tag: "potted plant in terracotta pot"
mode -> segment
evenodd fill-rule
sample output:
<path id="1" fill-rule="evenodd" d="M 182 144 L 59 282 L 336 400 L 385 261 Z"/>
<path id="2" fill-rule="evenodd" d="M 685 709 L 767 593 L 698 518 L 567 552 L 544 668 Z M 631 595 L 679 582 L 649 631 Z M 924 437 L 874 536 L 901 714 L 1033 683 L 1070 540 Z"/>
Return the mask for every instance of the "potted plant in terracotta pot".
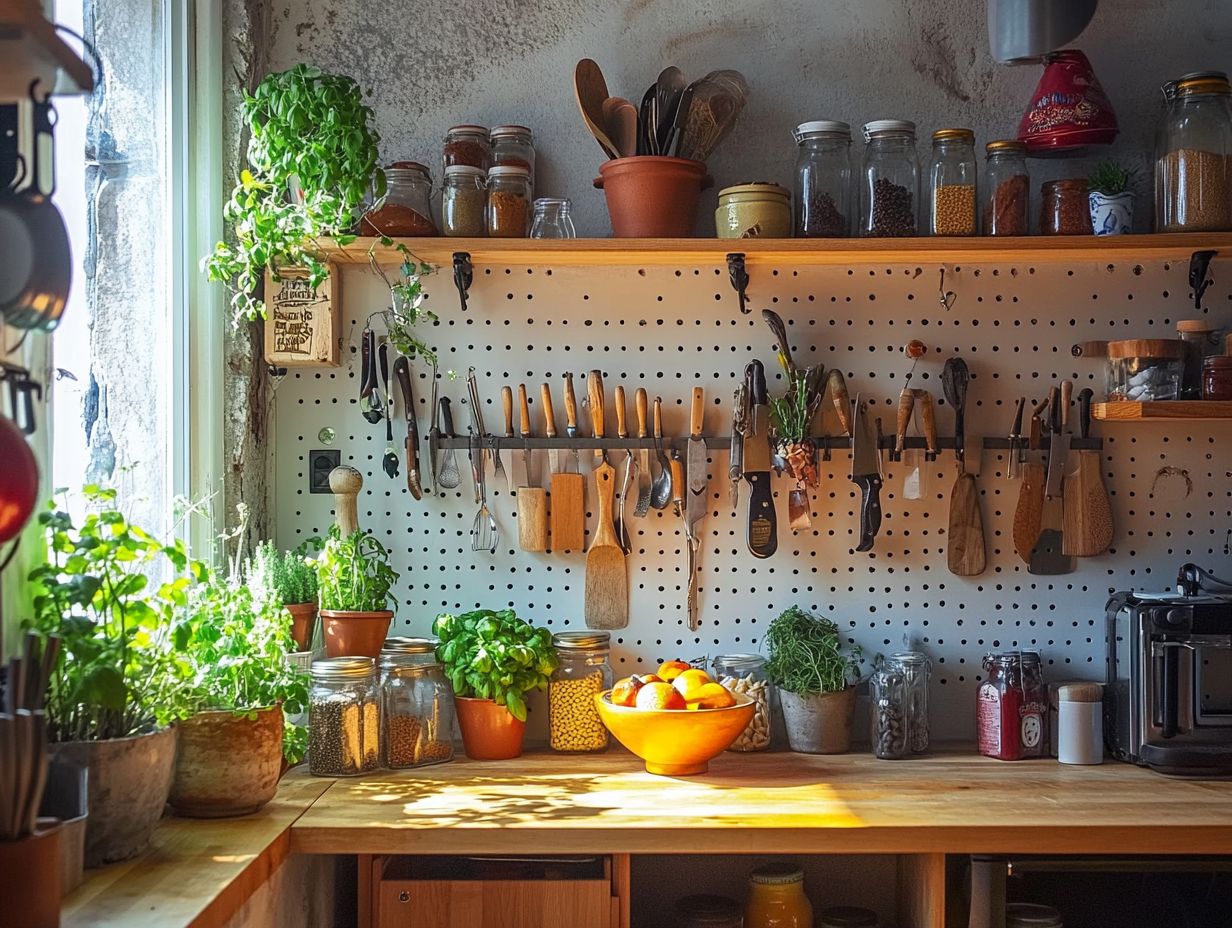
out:
<path id="1" fill-rule="evenodd" d="M 203 565 L 190 560 L 181 541 L 164 544 L 130 523 L 116 507 L 116 491 L 89 486 L 84 493 L 90 512 L 79 526 L 54 504 L 38 517 L 45 534 L 48 561 L 32 571 L 34 617 L 29 626 L 42 635 L 59 635 L 61 644 L 47 699 L 49 731 L 56 760 L 88 769 L 88 815 L 84 858 L 87 868 L 130 858 L 144 850 L 166 804 L 174 769 L 177 729 L 170 724 L 181 716 L 180 675 L 176 667 L 171 638 L 175 611 L 186 603 L 188 591 L 204 573 Z M 163 579 L 157 583 L 147 577 L 157 571 Z"/>
<path id="2" fill-rule="evenodd" d="M 770 652 L 765 669 L 773 683 L 778 687 L 790 746 L 793 751 L 816 754 L 844 753 L 849 749 L 851 724 L 854 707 L 860 648 L 854 645 L 845 651 L 837 625 L 828 619 L 816 616 L 798 607 L 790 607 L 771 622 L 763 638 Z"/>
<path id="3" fill-rule="evenodd" d="M 258 546 L 250 573 L 264 589 L 274 596 L 291 617 L 291 632 L 296 650 L 301 652 L 311 650 L 318 609 L 318 582 L 316 572 L 302 550 L 283 552 L 270 540 Z"/>
<path id="4" fill-rule="evenodd" d="M 1129 234 L 1132 230 L 1132 223 L 1135 194 L 1131 188 L 1136 172 L 1126 168 L 1111 159 L 1098 164 L 1088 178 L 1088 196 L 1093 230 L 1095 235 Z"/>
<path id="5" fill-rule="evenodd" d="M 436 652 L 452 685 L 466 756 L 479 760 L 509 759 L 521 755 L 527 716 L 526 693 L 545 689 L 557 661 L 548 628 L 537 628 L 517 616 L 511 608 L 502 611 L 478 610 L 457 615 L 442 614 L 434 621 L 433 630 L 440 640 Z"/>
<path id="6" fill-rule="evenodd" d="M 318 582 L 318 595 L 327 657 L 355 656 L 378 658 L 394 614 L 388 607 L 394 601 L 391 591 L 399 576 L 389 565 L 389 553 L 377 539 L 364 529 L 359 529 L 344 538 L 335 524 L 314 564 Z"/>

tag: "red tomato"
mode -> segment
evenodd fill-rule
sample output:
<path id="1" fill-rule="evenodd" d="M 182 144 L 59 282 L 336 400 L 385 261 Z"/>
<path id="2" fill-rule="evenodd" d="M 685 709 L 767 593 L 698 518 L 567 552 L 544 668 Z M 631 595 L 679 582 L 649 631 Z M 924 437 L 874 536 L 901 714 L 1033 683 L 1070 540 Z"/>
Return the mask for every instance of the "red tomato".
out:
<path id="1" fill-rule="evenodd" d="M 38 467 L 33 453 L 21 431 L 6 417 L 0 415 L 0 543 L 5 543 L 17 535 L 28 520 L 37 502 L 39 483 Z"/>

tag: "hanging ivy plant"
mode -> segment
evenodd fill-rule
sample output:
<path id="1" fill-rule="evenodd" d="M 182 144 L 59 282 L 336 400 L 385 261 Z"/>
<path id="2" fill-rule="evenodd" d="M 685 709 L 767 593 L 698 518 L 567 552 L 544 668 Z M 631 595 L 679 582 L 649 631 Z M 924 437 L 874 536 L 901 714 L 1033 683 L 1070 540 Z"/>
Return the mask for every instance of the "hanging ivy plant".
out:
<path id="1" fill-rule="evenodd" d="M 370 125 L 373 115 L 358 84 L 350 77 L 325 73 L 304 64 L 265 77 L 252 94 L 245 93 L 242 112 L 251 132 L 247 155 L 248 164 L 224 209 L 224 218 L 231 226 L 234 241 L 219 243 L 203 263 L 209 279 L 224 282 L 232 292 L 231 304 L 235 321 L 265 317 L 265 303 L 259 296 L 267 269 L 277 276 L 280 268 L 306 268 L 311 286 L 318 287 L 329 273 L 319 254 L 318 238 L 330 236 L 348 245 L 370 189 L 377 199 L 385 194 L 385 175 L 377 166 L 379 137 Z"/>
<path id="2" fill-rule="evenodd" d="M 395 248 L 401 258 L 398 280 L 391 280 L 382 270 L 376 260 L 373 247 L 369 252 L 369 260 L 373 268 L 385 281 L 390 291 L 391 305 L 385 316 L 390 342 L 397 351 L 409 358 L 420 357 L 430 363 L 436 363 L 437 357 L 428 345 L 411 330 L 420 322 L 435 323 L 438 319 L 437 314 L 423 306 L 426 296 L 423 291 L 422 278 L 436 271 L 435 266 L 424 262 L 415 256 L 404 244 L 384 236 L 379 239 L 379 245 Z"/>

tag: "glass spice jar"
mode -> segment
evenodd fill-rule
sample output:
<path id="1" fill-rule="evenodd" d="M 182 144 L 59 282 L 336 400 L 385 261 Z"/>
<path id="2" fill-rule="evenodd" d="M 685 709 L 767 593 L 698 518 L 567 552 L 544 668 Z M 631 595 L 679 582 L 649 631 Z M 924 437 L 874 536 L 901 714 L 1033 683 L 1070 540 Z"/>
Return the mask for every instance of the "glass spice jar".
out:
<path id="1" fill-rule="evenodd" d="M 492 168 L 488 173 L 488 187 L 487 224 L 489 237 L 526 238 L 529 230 L 531 198 L 529 172 L 522 167 L 502 166 Z"/>
<path id="2" fill-rule="evenodd" d="M 464 165 L 480 169 L 486 173 L 492 165 L 492 152 L 489 133 L 485 127 L 469 124 L 453 126 L 447 130 L 443 146 L 443 167 L 447 168 L 454 165 Z"/>
<path id="3" fill-rule="evenodd" d="M 1232 229 L 1232 88 L 1223 72 L 1202 72 L 1189 75 L 1165 85 L 1166 111 L 1158 137 L 1155 170 L 1155 229 L 1162 232 L 1189 231 L 1223 231 Z"/>
<path id="4" fill-rule="evenodd" d="M 913 753 L 924 753 L 929 749 L 930 735 L 928 704 L 928 692 L 931 675 L 931 663 L 928 657 L 921 652 L 912 650 L 892 653 L 889 657 L 892 666 L 903 674 L 905 687 L 907 738 L 909 750 Z"/>
<path id="5" fill-rule="evenodd" d="M 796 127 L 794 134 L 796 140 L 794 232 L 798 237 L 847 237 L 851 235 L 851 132 L 848 123 L 830 120 L 817 120 L 803 123 Z"/>
<path id="6" fill-rule="evenodd" d="M 1026 160 L 1026 145 L 1016 140 L 996 140 L 987 143 L 984 186 L 983 233 L 990 236 L 1025 236 L 1029 234 L 1029 195 L 1030 181 Z"/>
<path id="7" fill-rule="evenodd" d="M 1050 181 L 1043 184 L 1041 190 L 1041 213 L 1040 232 L 1046 235 L 1093 235 L 1088 193 L 1088 181 L 1084 178 L 1070 178 Z"/>
<path id="8" fill-rule="evenodd" d="M 1223 401 L 1232 400 L 1232 357 L 1219 355 L 1206 358 L 1203 363 L 1202 390 L 1202 400 L 1219 400 Z"/>
<path id="9" fill-rule="evenodd" d="M 885 666 L 875 671 L 870 678 L 871 714 L 871 742 L 874 756 L 884 759 L 901 759 L 908 754 L 906 681 L 901 670 L 891 666 Z"/>
<path id="10" fill-rule="evenodd" d="M 916 235 L 916 207 L 919 189 L 919 173 L 915 147 L 915 124 L 909 121 L 895 120 L 878 120 L 867 123 L 863 128 L 866 143 L 861 184 L 860 205 L 861 213 L 860 234 L 867 237 L 900 237 Z"/>
<path id="11" fill-rule="evenodd" d="M 932 137 L 933 146 L 929 176 L 931 206 L 929 214 L 928 234 L 943 236 L 975 236 L 977 229 L 976 206 L 976 162 L 974 148 L 974 133 L 968 128 L 949 128 L 935 131 Z"/>
<path id="12" fill-rule="evenodd" d="M 1222 331 L 1214 327 L 1205 319 L 1180 320 L 1176 323 L 1178 336 L 1185 345 L 1185 363 L 1181 391 L 1181 399 L 1198 399 L 1202 397 L 1203 367 L 1205 360 L 1209 357 L 1223 355 Z"/>
<path id="13" fill-rule="evenodd" d="M 1048 747 L 1047 724 L 1049 702 L 1047 690 L 1042 678 L 1042 662 L 1038 653 L 1026 651 L 1005 651 L 985 655 L 983 666 L 987 675 L 977 692 L 977 714 L 978 748 L 980 754 L 1000 760 L 1016 760 L 1044 757 Z"/>
<path id="14" fill-rule="evenodd" d="M 310 669 L 308 762 L 310 774 L 317 776 L 351 776 L 376 770 L 380 757 L 380 700 L 375 659 L 365 657 L 340 657 L 315 661 Z"/>
<path id="15" fill-rule="evenodd" d="M 440 664 L 433 657 L 420 663 L 394 666 L 387 675 L 382 686 L 381 733 L 381 755 L 383 765 L 391 769 L 411 768 L 444 762 L 452 759 L 454 753 L 452 737 L 454 717 L 452 689 Z"/>
<path id="16" fill-rule="evenodd" d="M 430 203 L 432 192 L 431 178 L 426 167 L 416 162 L 403 161 L 392 164 L 385 169 L 387 184 L 386 194 L 367 211 L 361 221 L 361 231 L 368 236 L 415 237 L 434 236 L 438 234 L 432 215 Z"/>
<path id="17" fill-rule="evenodd" d="M 532 194 L 535 182 L 536 154 L 531 130 L 527 127 L 515 125 L 495 126 L 490 133 L 493 166 L 509 166 L 525 168 L 529 172 Z"/>
<path id="18" fill-rule="evenodd" d="M 727 749 L 736 752 L 750 752 L 766 750 L 770 747 L 772 736 L 771 722 L 773 711 L 774 688 L 765 670 L 766 658 L 757 654 L 718 655 L 712 663 L 715 680 L 732 692 L 747 695 L 754 701 L 755 709 L 753 718 L 745 729 Z"/>
<path id="19" fill-rule="evenodd" d="M 564 753 L 586 753 L 606 750 L 609 744 L 608 730 L 600 718 L 594 700 L 595 696 L 612 686 L 613 676 L 609 661 L 610 647 L 610 633 L 596 631 L 556 632 L 552 637 L 559 665 L 549 678 L 548 691 L 549 713 L 549 744 L 552 749 Z"/>
<path id="20" fill-rule="evenodd" d="M 803 871 L 800 867 L 790 864 L 772 864 L 756 869 L 750 877 L 748 897 L 746 901 L 744 915 L 744 928 L 813 928 L 813 908 L 804 890 Z"/>
<path id="21" fill-rule="evenodd" d="M 443 235 L 453 237 L 484 237 L 487 233 L 487 196 L 485 172 L 469 165 L 453 165 L 445 169 L 441 206 L 441 222 Z"/>
<path id="22" fill-rule="evenodd" d="M 386 638 L 379 653 L 378 664 L 379 680 L 382 687 L 394 668 L 420 666 L 436 663 L 435 650 L 439 643 L 438 639 L 433 638 L 402 636 L 392 636 Z"/>
<path id="23" fill-rule="evenodd" d="M 539 198 L 534 201 L 530 237 L 536 239 L 576 239 L 576 231 L 571 216 L 571 201 L 567 198 Z"/>

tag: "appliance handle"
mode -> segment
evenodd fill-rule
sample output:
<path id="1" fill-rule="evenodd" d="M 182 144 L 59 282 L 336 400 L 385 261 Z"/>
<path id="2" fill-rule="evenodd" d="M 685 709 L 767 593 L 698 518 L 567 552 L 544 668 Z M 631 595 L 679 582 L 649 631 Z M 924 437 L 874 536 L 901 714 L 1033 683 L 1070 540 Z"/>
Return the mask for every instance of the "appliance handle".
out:
<path id="1" fill-rule="evenodd" d="M 1223 580 L 1201 567 L 1193 563 L 1186 563 L 1178 570 L 1177 581 L 1177 589 L 1180 594 L 1186 596 L 1197 596 L 1203 593 L 1225 593 L 1232 592 L 1232 582 Z"/>
<path id="2" fill-rule="evenodd" d="M 1161 735 L 1165 738 L 1175 737 L 1179 732 L 1179 691 L 1180 679 L 1179 666 L 1180 650 L 1175 647 L 1163 648 L 1163 664 L 1159 691 L 1162 699 L 1161 726 Z"/>

